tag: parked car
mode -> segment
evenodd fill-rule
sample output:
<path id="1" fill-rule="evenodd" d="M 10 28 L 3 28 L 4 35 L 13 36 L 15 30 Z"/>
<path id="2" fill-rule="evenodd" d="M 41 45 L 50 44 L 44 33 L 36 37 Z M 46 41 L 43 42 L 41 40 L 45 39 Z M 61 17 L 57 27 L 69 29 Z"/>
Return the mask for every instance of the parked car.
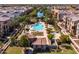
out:
<path id="1" fill-rule="evenodd" d="M 26 54 L 33 54 L 33 49 L 31 48 L 26 48 L 24 52 Z"/>

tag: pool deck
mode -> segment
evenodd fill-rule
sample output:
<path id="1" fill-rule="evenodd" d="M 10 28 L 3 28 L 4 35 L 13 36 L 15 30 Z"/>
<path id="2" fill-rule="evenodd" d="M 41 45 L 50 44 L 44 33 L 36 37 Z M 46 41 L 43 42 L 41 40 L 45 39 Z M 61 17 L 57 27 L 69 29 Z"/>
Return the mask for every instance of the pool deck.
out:
<path id="1" fill-rule="evenodd" d="M 36 32 L 43 32 L 44 35 L 42 36 L 35 36 L 33 37 L 40 38 L 45 38 L 47 40 L 45 41 L 47 45 L 50 45 L 49 38 L 48 40 L 47 34 L 46 27 L 44 22 L 39 22 L 43 24 L 44 28 L 43 30 L 39 31 Z M 19 37 L 18 36 L 18 40 L 19 40 L 21 36 L 26 34 L 26 32 L 24 32 L 24 29 L 23 31 Z M 31 25 L 30 27 L 29 34 L 32 34 L 33 31 L 31 29 Z"/>
<path id="2" fill-rule="evenodd" d="M 49 44 L 49 40 L 47 36 L 47 32 L 45 28 L 44 31 L 44 35 L 46 38 L 48 46 Z M 45 22 L 44 24 L 44 25 L 46 29 Z"/>

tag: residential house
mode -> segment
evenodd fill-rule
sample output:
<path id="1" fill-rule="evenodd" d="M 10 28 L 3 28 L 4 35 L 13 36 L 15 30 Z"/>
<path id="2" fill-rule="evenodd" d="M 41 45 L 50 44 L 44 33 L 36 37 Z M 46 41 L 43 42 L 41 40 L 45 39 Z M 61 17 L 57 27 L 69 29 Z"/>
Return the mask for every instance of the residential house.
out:
<path id="1" fill-rule="evenodd" d="M 50 39 L 49 42 L 50 44 L 49 46 L 47 43 L 46 38 L 37 38 L 32 44 L 33 49 L 36 50 L 41 50 L 45 51 L 48 47 L 49 49 L 49 47 L 51 44 L 51 43 Z"/>
<path id="2" fill-rule="evenodd" d="M 7 34 L 8 34 L 11 23 L 10 17 L 0 17 L 0 36 L 2 37 Z"/>
<path id="3" fill-rule="evenodd" d="M 18 7 L 14 6 L 16 7 L 6 7 L 0 8 L 0 37 L 2 37 L 8 34 L 9 32 L 9 28 L 10 28 L 13 21 L 14 20 L 15 22 L 14 18 L 19 16 L 26 12 L 31 10 L 33 8 L 28 8 L 21 6 L 22 7 Z"/>
<path id="4" fill-rule="evenodd" d="M 64 24 L 66 31 L 71 33 L 73 35 L 77 37 L 79 37 L 79 15 L 72 14 L 70 15 L 65 15 L 63 18 L 65 24 Z"/>

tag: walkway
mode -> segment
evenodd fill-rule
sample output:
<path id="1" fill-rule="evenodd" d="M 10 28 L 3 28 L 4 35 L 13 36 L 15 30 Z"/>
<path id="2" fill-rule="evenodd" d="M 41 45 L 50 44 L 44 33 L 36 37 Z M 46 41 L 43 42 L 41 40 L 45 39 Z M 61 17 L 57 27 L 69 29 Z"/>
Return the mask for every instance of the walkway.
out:
<path id="1" fill-rule="evenodd" d="M 47 33 L 45 23 L 41 23 L 45 26 L 45 29 L 43 31 L 44 35 L 46 38 L 47 45 L 50 45 Z"/>
<path id="2" fill-rule="evenodd" d="M 6 50 L 9 45 L 10 45 L 11 41 L 9 40 L 8 42 L 4 44 L 2 48 L 0 50 L 1 50 L 0 53 L 1 54 Z"/>
<path id="3" fill-rule="evenodd" d="M 18 36 L 17 40 L 21 40 L 19 39 L 25 34 L 24 31 L 24 29 L 21 34 L 21 35 Z"/>

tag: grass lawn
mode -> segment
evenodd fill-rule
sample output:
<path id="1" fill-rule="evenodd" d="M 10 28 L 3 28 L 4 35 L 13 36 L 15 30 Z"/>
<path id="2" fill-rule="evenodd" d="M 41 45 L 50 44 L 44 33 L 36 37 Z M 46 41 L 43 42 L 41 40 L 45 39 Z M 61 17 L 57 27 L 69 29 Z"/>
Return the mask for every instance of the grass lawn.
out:
<path id="1" fill-rule="evenodd" d="M 36 54 L 77 54 L 73 48 L 72 47 L 69 49 L 67 49 L 62 52 L 63 51 L 56 52 L 52 51 L 50 52 L 38 53 Z"/>
<path id="2" fill-rule="evenodd" d="M 7 54 L 22 54 L 22 48 L 20 47 L 8 47 L 6 51 L 4 52 Z"/>
<path id="3" fill-rule="evenodd" d="M 75 54 L 77 53 L 73 50 L 69 49 L 67 51 L 61 52 L 62 51 L 58 52 L 51 52 L 48 54 Z"/>
<path id="4" fill-rule="evenodd" d="M 72 49 L 67 49 L 66 51 L 60 52 L 62 51 L 58 52 L 53 52 L 52 50 L 52 52 L 40 53 L 36 53 L 39 54 L 78 54 Z"/>

